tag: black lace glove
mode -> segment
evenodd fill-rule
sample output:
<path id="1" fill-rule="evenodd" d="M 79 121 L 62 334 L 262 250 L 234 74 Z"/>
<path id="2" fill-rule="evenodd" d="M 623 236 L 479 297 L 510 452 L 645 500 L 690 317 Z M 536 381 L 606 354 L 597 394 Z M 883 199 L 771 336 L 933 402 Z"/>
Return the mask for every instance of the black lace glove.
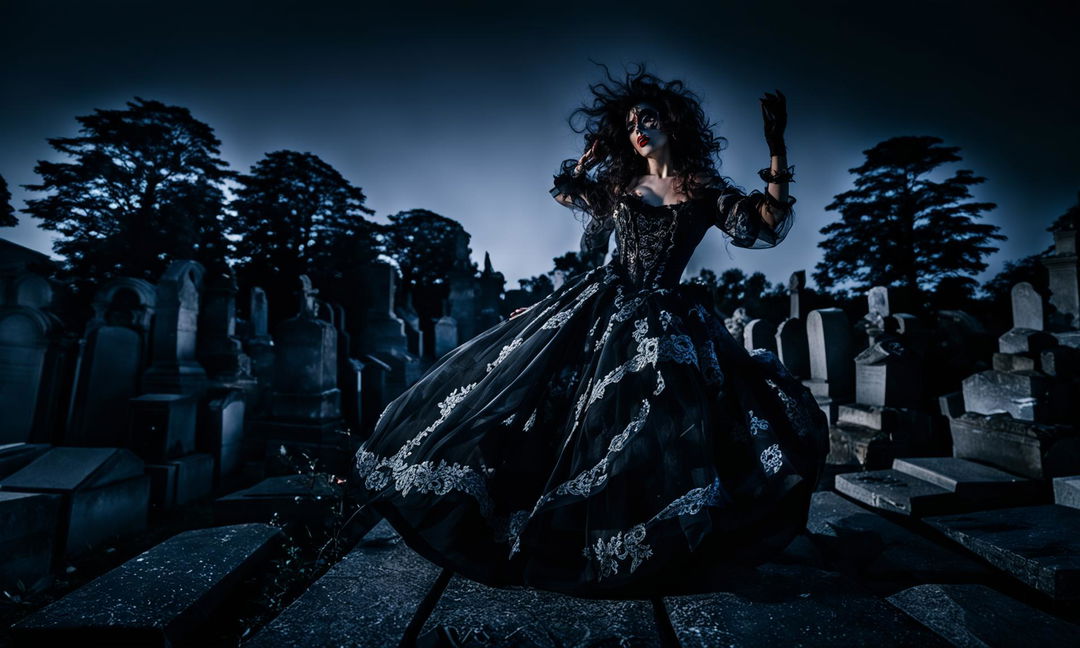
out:
<path id="1" fill-rule="evenodd" d="M 780 90 L 776 90 L 776 94 L 766 93 L 760 100 L 764 125 L 765 136 L 771 155 L 782 156 L 786 155 L 786 148 L 784 140 L 784 132 L 787 120 L 786 99 Z"/>

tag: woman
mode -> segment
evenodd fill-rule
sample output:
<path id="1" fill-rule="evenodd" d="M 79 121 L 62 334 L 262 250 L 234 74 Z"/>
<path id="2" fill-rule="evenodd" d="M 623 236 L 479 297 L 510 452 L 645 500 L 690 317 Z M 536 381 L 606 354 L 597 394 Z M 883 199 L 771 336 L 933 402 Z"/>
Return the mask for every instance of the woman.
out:
<path id="1" fill-rule="evenodd" d="M 591 86 L 594 101 L 577 112 L 585 116 L 586 154 L 566 161 L 551 193 L 558 202 L 588 216 L 582 251 L 593 266 L 548 296 L 444 355 L 416 384 L 388 405 L 356 457 L 355 478 L 365 499 L 390 521 L 411 548 L 441 566 L 492 586 L 527 585 L 585 597 L 622 598 L 709 591 L 722 587 L 736 568 L 759 563 L 783 548 L 805 525 L 809 499 L 823 468 L 828 442 L 826 419 L 807 390 L 768 352 L 746 352 L 707 306 L 681 287 L 678 281 L 695 247 L 714 225 L 729 235 L 736 247 L 772 247 L 785 238 L 793 220 L 784 147 L 785 99 L 779 92 L 761 100 L 772 165 L 760 172 L 768 191 L 744 194 L 716 173 L 714 160 L 724 140 L 714 137 L 697 98 L 677 81 L 665 83 L 640 68 L 625 78 Z M 601 266 L 611 231 L 618 247 L 611 261 Z"/>

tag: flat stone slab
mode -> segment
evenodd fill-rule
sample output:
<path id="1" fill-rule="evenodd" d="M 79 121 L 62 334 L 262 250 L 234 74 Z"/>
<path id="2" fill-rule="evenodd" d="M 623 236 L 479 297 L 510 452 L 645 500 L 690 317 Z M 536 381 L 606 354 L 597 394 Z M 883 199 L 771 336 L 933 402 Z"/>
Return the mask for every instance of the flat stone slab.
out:
<path id="1" fill-rule="evenodd" d="M 654 612 L 650 602 L 641 600 L 594 600 L 578 598 L 527 588 L 494 588 L 454 575 L 421 632 L 418 644 L 438 645 L 438 639 L 450 639 L 457 642 L 449 645 L 478 646 L 499 646 L 527 648 L 585 648 L 595 646 L 611 646 L 660 647 L 660 637 L 654 621 Z"/>
<path id="2" fill-rule="evenodd" d="M 1055 502 L 1056 504 L 1069 507 L 1076 509 L 1080 509 L 1080 476 L 1074 476 L 1070 477 L 1058 477 L 1053 480 L 1053 487 Z"/>
<path id="3" fill-rule="evenodd" d="M 144 464 L 135 454 L 127 450 L 116 448 L 55 447 L 50 449 L 20 470 L 0 481 L 0 488 L 25 492 L 67 492 L 104 486 L 123 480 L 143 476 Z"/>
<path id="4" fill-rule="evenodd" d="M 263 524 L 248 524 L 185 531 L 126 562 L 13 626 L 16 639 L 21 643 L 43 645 L 55 642 L 61 645 L 129 645 L 169 646 L 174 644 L 196 629 L 232 588 L 267 557 L 282 530 Z"/>
<path id="5" fill-rule="evenodd" d="M 328 487 L 322 474 L 316 480 L 302 473 L 268 478 L 246 489 L 231 493 L 215 500 L 213 507 L 215 523 L 233 524 L 245 522 L 269 522 L 276 513 L 281 520 L 298 523 L 321 523 L 326 517 L 332 504 L 333 491 Z"/>
<path id="6" fill-rule="evenodd" d="M 376 525 L 345 558 L 332 567 L 303 594 L 245 644 L 245 648 L 344 646 L 355 648 L 397 646 L 418 606 L 438 577 L 441 569 L 418 555 L 401 542 L 387 537 L 388 525 Z"/>
<path id="7" fill-rule="evenodd" d="M 1080 627 L 1025 604 L 986 586 L 974 584 L 925 584 L 908 589 L 887 598 L 889 602 L 936 633 L 954 646 L 1027 648 L 1031 646 L 1062 646 L 1075 645 L 1080 634 Z"/>
<path id="8" fill-rule="evenodd" d="M 862 578 L 905 583 L 944 582 L 975 582 L 989 579 L 991 571 L 962 553 L 934 543 L 835 493 L 829 492 L 816 492 L 812 497 L 807 526 L 815 542 L 820 546 L 833 567 L 845 571 L 857 571 Z"/>
<path id="9" fill-rule="evenodd" d="M 0 479 L 4 478 L 22 468 L 34 460 L 51 447 L 47 444 L 15 443 L 0 444 Z"/>
<path id="10" fill-rule="evenodd" d="M 959 500 L 956 494 L 939 486 L 896 470 L 891 469 L 844 474 L 836 476 L 835 487 L 837 491 L 869 506 L 891 512 L 918 517 L 926 515 L 931 515 L 955 510 Z"/>
<path id="11" fill-rule="evenodd" d="M 934 633 L 883 600 L 865 592 L 856 581 L 838 574 L 806 567 L 766 564 L 757 569 L 757 579 L 738 586 L 737 591 L 664 598 L 675 633 L 682 648 L 707 648 L 734 646 L 741 648 L 774 648 L 778 646 L 874 646 L 880 648 L 895 646 L 927 648 L 950 645 Z"/>
<path id="12" fill-rule="evenodd" d="M 1032 502 L 1037 498 L 1039 485 L 1032 480 L 1017 476 L 996 468 L 976 462 L 955 457 L 914 457 L 894 459 L 893 469 L 943 488 L 986 508 L 1006 506 L 1003 501 L 1015 506 Z"/>
<path id="13" fill-rule="evenodd" d="M 1023 582 L 1057 600 L 1068 601 L 1080 599 L 1080 510 L 1056 505 L 1045 505 L 1003 509 L 925 518 L 925 522 L 992 564 Z"/>

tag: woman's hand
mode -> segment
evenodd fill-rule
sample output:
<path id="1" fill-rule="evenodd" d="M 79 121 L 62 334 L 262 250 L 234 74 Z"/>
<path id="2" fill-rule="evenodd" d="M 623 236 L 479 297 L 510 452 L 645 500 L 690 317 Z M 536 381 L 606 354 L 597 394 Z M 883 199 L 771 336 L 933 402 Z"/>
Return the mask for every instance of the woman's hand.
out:
<path id="1" fill-rule="evenodd" d="M 531 307 L 521 307 L 516 309 L 509 314 L 508 319 L 512 319 L 528 310 Z"/>
<path id="2" fill-rule="evenodd" d="M 787 118 L 786 99 L 780 90 L 776 90 L 776 94 L 766 93 L 760 100 L 764 126 L 765 137 L 770 150 L 770 155 L 781 156 L 786 155 L 786 147 L 784 143 L 784 134 Z"/>
<path id="3" fill-rule="evenodd" d="M 592 138 L 586 137 L 588 142 L 591 138 L 591 143 L 585 152 L 580 158 L 575 168 L 575 173 L 580 174 L 587 171 L 599 163 L 600 160 L 597 154 L 597 150 L 599 142 L 599 138 L 594 136 Z"/>

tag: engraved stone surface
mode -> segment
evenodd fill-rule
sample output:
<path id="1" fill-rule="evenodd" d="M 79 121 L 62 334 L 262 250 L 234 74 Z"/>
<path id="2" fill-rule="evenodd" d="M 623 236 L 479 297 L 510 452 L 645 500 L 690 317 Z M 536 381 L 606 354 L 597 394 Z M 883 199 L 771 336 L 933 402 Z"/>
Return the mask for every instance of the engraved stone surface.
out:
<path id="1" fill-rule="evenodd" d="M 1041 505 L 924 518 L 925 522 L 995 566 L 1034 588 L 1058 600 L 1080 600 L 1080 510 L 1058 505 Z"/>
<path id="2" fill-rule="evenodd" d="M 1038 487 L 1035 482 L 980 463 L 954 457 L 910 457 L 895 460 L 893 464 L 894 469 L 958 494 L 963 497 L 976 500 L 981 500 L 988 505 L 998 504 L 1003 500 L 1015 501 L 1015 505 L 1022 504 L 1024 499 L 1031 500 L 1038 496 Z"/>

